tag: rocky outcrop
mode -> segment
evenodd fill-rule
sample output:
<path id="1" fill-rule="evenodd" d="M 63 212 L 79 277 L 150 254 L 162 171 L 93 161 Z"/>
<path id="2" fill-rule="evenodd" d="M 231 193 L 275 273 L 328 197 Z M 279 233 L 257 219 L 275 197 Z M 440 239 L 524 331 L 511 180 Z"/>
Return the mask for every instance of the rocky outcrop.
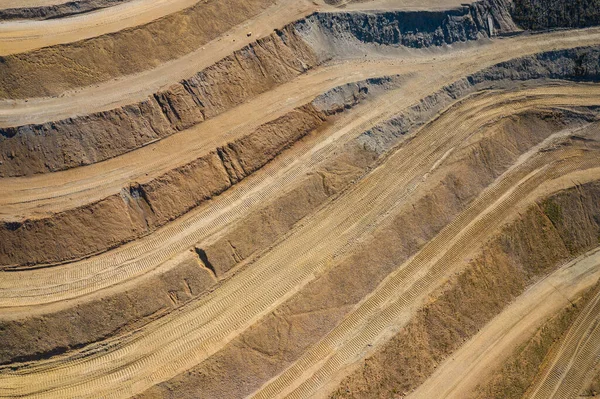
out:
<path id="1" fill-rule="evenodd" d="M 485 88 L 496 87 L 502 87 L 513 82 L 530 82 L 547 79 L 555 79 L 596 82 L 600 81 L 600 47 L 583 47 L 572 49 L 547 52 L 524 57 L 501 63 L 483 70 L 460 80 L 425 98 L 405 111 L 363 133 L 359 138 L 360 142 L 380 154 L 391 148 L 400 139 L 409 132 L 429 120 L 437 113 L 461 97 Z"/>
<path id="2" fill-rule="evenodd" d="M 444 11 L 413 11 L 316 13 L 296 23 L 296 29 L 308 43 L 312 43 L 322 60 L 334 56 L 348 57 L 360 50 L 363 45 L 378 46 L 401 46 L 415 48 L 438 46 L 478 39 L 495 33 L 493 25 L 495 20 L 488 17 L 493 10 L 489 7 L 477 6 L 465 6 Z"/>
<path id="3" fill-rule="evenodd" d="M 516 23 L 524 29 L 537 30 L 556 28 L 581 28 L 600 24 L 600 0 L 581 0 L 577 1 L 569 0 L 513 0 L 514 4 L 512 11 L 512 15 Z"/>
<path id="4" fill-rule="evenodd" d="M 110 7 L 131 0 L 82 0 L 78 1 L 70 1 L 65 3 L 45 6 L 20 8 L 9 8 L 0 10 L 0 20 L 4 21 L 16 19 L 31 19 L 42 20 L 56 18 L 60 18 L 93 11 L 104 8 Z"/>
<path id="5" fill-rule="evenodd" d="M 408 47 L 426 47 L 452 43 L 459 41 L 474 40 L 478 38 L 480 31 L 468 7 L 440 12 L 419 11 L 407 12 L 357 13 L 318 13 L 307 19 L 306 24 L 316 24 L 323 35 L 330 38 L 346 40 L 350 37 L 365 43 L 375 43 L 385 45 L 400 45 Z"/>
<path id="6" fill-rule="evenodd" d="M 383 91 L 398 88 L 403 81 L 403 77 L 398 74 L 393 76 L 388 76 L 368 79 L 358 82 L 353 82 L 340 86 L 334 88 L 314 99 L 312 105 L 321 111 L 328 115 L 336 114 L 352 107 L 364 100 L 370 95 L 375 95 Z"/>

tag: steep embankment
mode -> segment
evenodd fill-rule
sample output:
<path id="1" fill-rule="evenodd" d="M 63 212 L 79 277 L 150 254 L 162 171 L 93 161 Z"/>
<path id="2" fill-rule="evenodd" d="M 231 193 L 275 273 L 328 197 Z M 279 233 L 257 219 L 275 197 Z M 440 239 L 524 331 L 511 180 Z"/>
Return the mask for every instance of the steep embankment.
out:
<path id="1" fill-rule="evenodd" d="M 100 82 L 124 75 L 138 73 L 199 49 L 204 44 L 218 37 L 231 28 L 255 16 L 273 4 L 272 0 L 213 0 L 206 2 L 200 2 L 192 7 L 157 20 L 144 25 L 69 44 L 56 45 L 25 53 L 3 56 L 0 65 L 0 98 L 20 98 L 59 95 L 63 91 Z"/>
<path id="2" fill-rule="evenodd" d="M 346 186 L 368 166 L 361 159 L 373 159 L 368 150 L 363 150 L 364 154 L 356 154 L 354 159 L 346 153 L 345 161 L 350 172 L 344 172 L 342 168 L 343 162 L 323 168 L 297 184 L 295 188 L 253 211 L 242 221 L 230 229 L 225 229 L 213 243 L 198 246 L 197 251 L 203 264 L 209 267 L 218 279 L 226 278 L 226 273 L 242 262 L 274 244 L 291 230 L 296 223 Z M 516 151 L 521 152 L 553 133 L 568 126 L 586 122 L 586 115 L 555 112 L 525 113 L 503 120 L 502 127 L 488 137 L 482 138 L 456 157 L 464 164 L 466 158 L 472 156 L 474 146 L 488 154 L 495 154 L 493 175 L 500 173 L 505 164 L 509 164 L 514 158 L 502 145 L 516 145 Z M 3 324 L 6 356 L 21 358 L 33 357 L 28 348 L 33 348 L 40 352 L 55 353 L 58 349 L 46 349 L 53 341 L 58 348 L 76 348 L 99 331 L 97 327 L 79 338 L 69 332 L 59 332 L 54 325 L 54 320 L 66 319 L 73 309 L 41 318 L 34 318 L 25 322 Z M 146 315 L 156 313 L 155 303 L 162 297 L 163 306 L 174 306 L 168 300 L 167 292 L 162 291 L 164 284 L 157 284 L 155 288 L 144 292 L 137 289 L 118 293 L 116 297 L 141 298 L 149 293 L 155 300 L 147 302 L 140 299 L 128 312 L 121 317 L 103 322 L 101 331 L 118 331 L 125 324 L 131 324 Z M 77 311 L 99 307 L 100 303 L 109 308 L 118 301 L 103 299 L 77 307 Z M 41 331 L 53 332 L 40 339 L 22 340 L 16 339 L 23 334 L 31 336 L 42 326 Z M 189 270 L 186 263 L 183 267 L 176 267 L 182 271 L 170 271 L 167 275 L 178 274 L 184 281 Z M 74 330 L 85 330 L 85 319 L 76 319 L 71 323 Z M 473 169 L 484 165 L 469 165 L 464 168 Z M 202 293 L 195 289 L 194 298 Z M 445 207 L 444 212 L 451 213 Z"/>
<path id="3" fill-rule="evenodd" d="M 168 90 L 157 93 L 143 102 L 110 111 L 38 125 L 29 125 L 17 128 L 6 128 L 1 130 L 0 149 L 4 159 L 0 167 L 0 176 L 13 176 L 59 170 L 97 162 L 122 154 L 197 124 L 297 76 L 316 63 L 316 58 L 311 50 L 292 29 L 286 29 L 266 37 L 239 51 L 193 77 L 171 86 Z"/>
<path id="4" fill-rule="evenodd" d="M 354 106 L 367 98 L 367 93 L 396 87 L 399 83 L 398 76 L 358 82 L 340 87 L 319 97 L 313 102 L 300 107 L 272 121 L 260 126 L 252 132 L 222 146 L 191 162 L 167 172 L 144 184 L 133 184 L 125 188 L 119 193 L 80 208 L 73 209 L 56 214 L 51 217 L 23 222 L 7 222 L 3 225 L 7 240 L 0 243 L 2 264 L 35 264 L 57 262 L 87 255 L 94 252 L 103 251 L 151 232 L 222 192 L 262 167 L 306 135 L 323 125 L 329 116 Z M 23 239 L 33 240 L 26 254 L 19 250 Z M 54 242 L 56 237 L 61 237 L 62 244 Z"/>
<path id="5" fill-rule="evenodd" d="M 421 47 L 437 46 L 476 39 L 486 34 L 486 30 L 469 8 L 440 12 L 402 12 L 367 14 L 361 13 L 329 13 L 317 14 L 287 26 L 273 34 L 257 41 L 192 77 L 171 86 L 168 90 L 156 93 L 144 101 L 108 111 L 46 123 L 0 129 L 0 176 L 15 176 L 60 170 L 101 161 L 127 152 L 197 124 L 279 85 L 333 57 L 352 54 L 353 41 L 390 46 Z M 323 44 L 325 37 L 330 43 Z"/>
<path id="6" fill-rule="evenodd" d="M 380 212 L 387 212 L 394 208 L 389 206 L 398 200 L 398 195 L 380 195 L 379 190 L 391 190 L 394 192 L 403 192 L 407 187 L 412 185 L 411 181 L 405 181 L 405 178 L 401 176 L 408 173 L 407 177 L 409 180 L 422 181 L 424 174 L 427 175 L 427 171 L 432 172 L 432 164 L 438 164 L 437 160 L 446 153 L 448 148 L 461 142 L 461 135 L 455 136 L 451 133 L 459 131 L 464 135 L 468 135 L 472 130 L 461 131 L 458 129 L 443 129 L 438 132 L 447 132 L 448 136 L 443 139 L 444 143 L 442 148 L 433 149 L 428 144 L 430 141 L 430 135 L 424 136 L 416 136 L 416 139 L 407 144 L 406 152 L 398 155 L 392 159 L 394 163 L 390 165 L 390 167 L 379 168 L 377 175 L 371 182 L 372 183 L 380 182 L 384 178 L 387 176 L 391 179 L 388 181 L 402 182 L 406 183 L 392 185 L 380 184 L 365 186 L 362 187 L 370 187 L 376 191 L 368 194 L 368 198 L 364 197 L 366 193 L 359 191 L 352 195 L 355 200 L 362 198 L 366 201 L 365 206 L 369 209 L 371 223 L 365 224 L 356 224 L 354 220 L 350 220 L 344 224 L 349 223 L 349 226 L 361 226 L 360 228 L 356 227 L 357 229 L 361 230 L 370 226 L 379 219 Z M 290 257 L 287 245 L 297 245 L 304 250 L 308 249 L 314 251 L 319 251 L 319 248 L 311 249 L 314 247 L 304 245 L 304 243 L 289 239 L 291 240 L 279 244 L 278 247 L 283 245 L 283 247 L 279 249 L 279 255 L 274 253 L 260 259 L 261 262 L 267 262 L 274 261 L 278 263 L 274 265 L 275 274 L 282 274 L 274 280 L 275 276 L 270 274 L 268 279 L 261 278 L 261 276 L 255 268 L 260 266 L 257 264 L 253 266 L 253 270 L 245 274 L 246 277 L 251 276 L 256 279 L 256 283 L 265 289 L 272 284 L 276 285 L 271 287 L 276 290 L 281 290 L 282 284 L 286 286 L 293 283 L 295 277 L 290 275 L 290 273 L 303 273 L 302 270 L 315 264 L 314 262 L 310 262 L 309 259 L 299 259 L 296 257 Z M 252 317 L 250 310 L 253 312 L 258 309 L 254 305 L 246 310 L 241 318 L 242 313 L 239 313 L 239 306 L 244 306 L 244 304 L 240 302 L 240 294 L 236 291 L 232 291 L 232 294 L 237 293 L 235 296 L 235 303 L 230 303 L 231 307 L 228 307 L 222 311 L 218 308 L 214 308 L 214 311 L 218 312 L 219 319 L 227 323 L 232 322 L 235 324 L 243 322 L 240 318 L 245 319 L 243 318 Z M 178 356 L 177 353 L 171 352 L 160 340 L 158 341 L 152 337 L 159 337 L 148 330 L 148 334 L 144 333 L 136 336 L 144 341 L 142 342 L 136 340 L 136 352 L 129 352 L 128 346 L 123 348 L 123 352 L 120 348 L 118 353 L 124 354 L 129 353 L 136 356 L 141 352 L 137 349 L 147 348 L 147 344 L 156 345 L 165 348 L 166 352 L 160 351 L 163 354 Z M 198 304 L 194 304 L 186 310 L 181 312 L 176 312 L 171 316 L 176 317 L 187 315 L 184 317 L 192 317 L 193 323 L 201 323 L 202 326 L 207 321 L 203 319 L 208 315 L 204 313 L 205 308 L 195 306 Z M 451 191 L 455 189 L 466 194 L 465 196 L 459 195 L 460 199 L 456 200 L 459 202 L 449 200 L 447 201 L 440 199 L 440 203 L 446 203 L 453 206 L 455 205 L 460 208 L 462 201 L 468 201 L 475 193 L 469 191 L 474 187 L 470 186 L 457 184 L 457 185 L 451 187 L 442 183 L 442 186 L 448 187 Z M 417 171 L 412 171 L 416 174 L 413 176 L 411 171 L 407 170 L 402 164 L 406 162 L 409 164 L 404 166 L 412 165 L 414 161 L 410 156 L 408 160 L 406 155 L 416 153 L 413 151 L 419 148 L 429 151 L 433 151 L 436 155 L 426 156 L 424 160 L 419 156 L 423 153 L 417 151 L 418 155 L 414 154 L 417 159 L 421 159 L 424 164 L 423 167 L 419 167 Z M 64 384 L 62 383 L 69 384 L 70 379 L 76 375 L 74 373 L 72 376 L 68 375 L 63 375 L 57 380 L 49 375 L 47 376 L 51 379 L 46 380 L 45 377 L 37 381 L 44 381 L 35 389 L 46 389 L 43 387 L 50 387 L 46 383 L 54 386 L 54 384 Z M 363 284 L 370 285 L 372 280 L 368 278 L 356 278 L 355 274 L 345 272 L 349 269 L 344 270 L 340 270 L 340 274 L 337 274 L 337 278 L 341 278 L 342 276 L 346 276 L 345 278 L 358 284 Z M 175 324 L 181 326 L 182 329 L 176 329 L 177 337 L 181 332 L 181 337 L 185 340 L 191 339 L 194 340 L 195 333 L 204 334 L 200 331 L 194 330 L 194 335 L 190 335 L 184 331 L 188 328 L 193 328 L 193 326 L 188 326 L 186 321 L 185 325 L 174 321 Z M 173 326 L 164 319 L 159 323 L 154 326 L 159 328 L 163 332 L 156 331 L 156 334 L 163 335 L 163 333 L 169 331 L 169 337 L 172 337 L 174 330 L 169 326 Z M 245 292 L 243 298 L 247 299 L 253 304 L 255 300 L 261 302 L 272 300 L 262 293 L 260 292 L 256 292 L 247 297 Z M 326 223 L 323 224 L 322 217 L 324 215 L 316 215 L 315 219 L 311 223 L 316 222 L 322 225 L 326 231 L 322 231 L 321 234 L 327 234 L 329 228 L 335 228 L 336 224 Z M 346 215 L 338 216 L 344 220 L 348 217 L 348 214 L 356 215 L 357 213 L 356 207 L 348 207 L 347 202 L 337 205 L 345 209 Z M 305 231 L 301 234 L 308 234 L 309 238 L 321 242 L 321 235 L 314 236 L 313 231 L 309 226 L 304 226 L 301 228 Z M 336 279 L 333 280 L 322 280 L 322 283 L 326 285 L 314 288 L 319 290 L 313 292 L 320 292 L 324 294 L 329 291 L 322 289 L 330 284 L 340 287 L 336 283 Z M 161 369 L 161 374 L 167 370 L 162 362 L 156 360 L 155 355 L 152 355 L 152 359 L 151 363 L 145 363 L 149 366 L 144 373 L 148 372 L 152 372 L 151 369 L 150 364 L 154 365 L 162 364 Z M 195 354 L 195 348 L 193 351 L 189 345 L 182 342 L 177 343 L 173 342 L 179 348 L 186 351 L 191 356 Z M 217 330 L 225 333 L 234 327 L 229 327 L 225 326 L 219 327 L 213 326 L 211 321 L 210 326 L 206 325 L 209 329 L 217 327 Z M 228 290 L 236 288 L 233 279 L 220 288 L 223 290 Z M 412 206 L 407 204 L 406 212 L 404 217 L 412 217 L 416 216 L 418 221 L 420 218 L 412 213 Z M 98 392 L 91 386 L 97 383 L 93 381 L 89 381 L 91 385 L 86 384 L 91 390 L 85 389 L 86 394 L 91 394 L 91 392 Z M 461 156 L 457 155 L 458 159 L 464 159 L 463 157 L 467 154 L 466 163 L 470 162 L 468 155 L 471 151 L 466 151 L 461 154 Z M 204 316 L 199 319 L 187 311 L 198 312 L 203 312 Z M 507 156 L 512 159 L 518 158 L 518 153 L 505 152 Z M 354 269 L 357 263 L 349 259 L 346 266 Z M 381 273 L 379 279 L 385 277 L 386 272 L 378 267 L 376 267 L 377 273 Z M 211 337 L 208 341 L 198 341 L 196 342 L 202 346 L 207 345 L 211 345 L 209 341 L 213 341 Z M 397 226 L 407 226 L 407 220 L 403 219 L 402 221 L 397 221 Z M 423 211 L 427 214 L 427 210 L 431 209 L 427 201 L 425 200 Z M 331 214 L 328 209 L 324 209 L 322 213 L 330 216 L 327 217 L 334 217 L 335 213 Z M 351 300 L 360 300 L 361 290 L 357 290 L 355 295 L 358 295 Z M 306 300 L 310 298 L 315 299 L 320 297 L 313 294 L 307 293 Z M 243 283 L 245 288 L 246 283 L 244 283 L 245 280 L 240 273 L 239 279 L 236 279 L 236 281 Z M 102 352 L 99 352 L 94 355 L 93 351 L 89 353 L 92 357 L 103 356 Z M 124 357 L 123 359 L 113 362 L 115 367 L 119 367 L 118 364 L 122 361 L 127 361 Z M 365 272 L 373 272 L 373 268 L 359 268 Z M 476 185 L 485 184 L 485 182 L 479 181 L 472 181 L 471 183 Z M 339 242 L 341 245 L 349 237 L 340 237 Z M 27 369 L 24 369 L 17 372 L 20 373 L 26 373 L 22 375 L 24 376 L 28 374 Z M 348 226 L 343 225 L 338 228 L 345 232 Z M 429 133 L 435 136 L 438 130 L 434 129 Z M 320 244 L 321 245 L 331 245 L 331 240 Z M 102 390 L 111 389 L 110 386 L 103 385 Z M 389 232 L 382 232 L 380 233 L 391 238 Z M 494 109 L 501 114 L 503 110 L 494 107 Z M 502 170 L 502 160 L 497 166 Z M 413 234 L 405 229 L 401 229 L 407 234 Z M 449 122 L 455 121 L 455 118 L 449 117 Z M 532 137 L 533 141 L 539 141 L 540 137 L 536 138 Z M 315 256 L 322 256 L 320 252 L 316 252 Z M 423 234 L 429 234 L 430 232 L 424 230 Z M 335 235 L 328 234 L 327 237 L 335 237 Z M 466 109 L 470 109 L 469 105 L 465 104 Z M 460 175 L 467 178 L 467 175 L 461 173 Z M 281 257 L 281 254 L 287 254 L 288 256 Z M 52 375 L 55 371 L 48 370 Z M 195 384 L 194 386 L 199 387 L 203 385 Z M 327 300 L 327 294 L 322 299 Z M 490 173 L 494 173 L 492 169 L 489 169 Z M 394 267 L 394 265 L 390 263 L 389 267 Z M 11 385 L 8 379 L 6 384 Z M 477 126 L 474 126 L 475 131 L 477 131 Z M 362 255 L 367 256 L 367 251 Z M 369 290 L 369 287 L 364 287 L 364 289 Z M 81 359 L 84 363 L 88 360 Z M 121 343 L 115 343 L 120 347 Z M 127 387 L 121 387 L 118 389 L 124 389 Z M 318 301 L 315 305 L 320 306 Z M 398 177 L 402 179 L 396 179 L 393 177 Z M 99 362 L 98 365 L 106 363 Z M 490 114 L 485 113 L 483 114 L 491 116 Z M 439 176 L 439 178 L 444 178 L 444 176 Z M 449 193 L 451 199 L 453 195 Z M 443 210 L 439 210 L 443 215 Z M 386 243 L 384 239 L 381 243 Z M 253 289 L 255 288 L 249 287 L 247 289 Z M 343 300 L 343 296 L 338 299 Z M 87 367 L 83 363 L 82 367 Z M 11 376 L 6 376 L 10 380 Z M 439 140 L 443 138 L 438 136 Z M 217 322 L 221 323 L 221 321 L 215 320 Z M 198 358 L 194 357 L 196 362 Z M 39 371 L 36 366 L 36 372 Z M 436 177 L 435 181 L 439 181 Z M 283 278 L 280 282 L 279 278 Z M 106 372 L 101 372 L 99 373 L 103 374 Z M 432 187 L 436 192 L 435 187 Z M 484 121 L 477 121 L 480 123 Z M 504 188 L 510 187 L 509 185 Z M 438 220 L 435 216 L 434 219 Z M 164 326 L 167 330 L 163 329 Z M 60 393 L 60 391 L 55 392 Z"/>
<path id="7" fill-rule="evenodd" d="M 121 193 L 84 207 L 63 212 L 47 218 L 2 223 L 0 231 L 1 242 L 0 263 L 6 266 L 58 262 L 103 251 L 155 230 L 159 226 L 181 215 L 201 202 L 223 191 L 239 178 L 237 168 L 229 163 L 230 151 L 220 150 L 225 157 L 221 158 L 218 151 L 168 173 L 144 185 L 127 187 Z M 424 100 L 424 104 L 439 104 L 445 98 L 460 97 L 489 82 L 504 80 L 526 80 L 548 78 L 565 78 L 579 80 L 596 80 L 600 74 L 600 51 L 592 48 L 586 48 L 545 53 L 503 63 L 471 76 Z M 319 125 L 313 121 L 308 125 L 294 122 L 292 118 L 282 117 L 260 129 L 246 140 L 264 141 L 259 151 L 264 151 L 269 141 L 281 150 Z M 287 141 L 282 145 L 281 138 L 268 136 L 274 133 L 273 125 L 284 124 L 289 134 Z M 403 116 L 388 123 L 394 128 L 408 123 Z M 186 174 L 195 176 L 193 186 L 181 179 Z M 378 146 L 377 135 L 370 135 L 370 145 Z M 90 223 L 99 214 L 103 214 L 102 223 Z M 18 249 L 26 246 L 30 249 L 26 254 Z M 262 156 L 255 164 L 263 165 L 265 161 Z M 60 235 L 63 245 L 55 241 Z M 271 157 L 279 152 L 268 151 Z M 246 152 L 242 155 L 247 157 L 250 153 Z M 63 237 L 73 237 L 69 241 Z"/>
<path id="8" fill-rule="evenodd" d="M 271 160 L 286 148 L 323 123 L 326 117 L 308 105 L 261 127 L 252 134 L 223 146 L 192 162 L 170 171 L 146 184 L 133 184 L 120 193 L 80 208 L 60 213 L 48 219 L 30 220 L 23 222 L 4 222 L 7 241 L 2 238 L 0 262 L 5 265 L 50 263 L 80 257 L 114 247 L 146 234 L 169 221 L 179 217 L 190 209 L 224 191 Z M 24 243 L 23 238 L 30 242 L 28 254 L 20 250 Z"/>

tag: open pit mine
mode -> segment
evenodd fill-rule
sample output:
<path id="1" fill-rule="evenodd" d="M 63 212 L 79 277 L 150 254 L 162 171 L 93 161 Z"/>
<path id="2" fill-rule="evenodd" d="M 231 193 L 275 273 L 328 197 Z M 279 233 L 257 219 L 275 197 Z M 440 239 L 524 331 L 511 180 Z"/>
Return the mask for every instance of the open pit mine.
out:
<path id="1" fill-rule="evenodd" d="M 232 399 L 311 398 L 334 399 L 579 399 L 600 397 L 600 0 L 267 0 L 0 0 L 0 399 Z"/>

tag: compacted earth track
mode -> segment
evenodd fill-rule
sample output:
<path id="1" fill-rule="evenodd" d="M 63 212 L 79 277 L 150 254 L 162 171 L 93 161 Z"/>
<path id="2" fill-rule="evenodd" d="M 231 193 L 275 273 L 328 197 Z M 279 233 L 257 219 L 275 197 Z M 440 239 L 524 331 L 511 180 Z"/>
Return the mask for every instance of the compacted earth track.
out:
<path id="1" fill-rule="evenodd" d="M 270 0 L 91 1 L 69 4 L 56 1 L 0 2 L 0 398 L 260 398 L 491 397 L 509 397 L 497 385 L 510 382 L 509 363 L 526 353 L 522 348 L 550 330 L 556 333 L 521 378 L 514 397 L 576 397 L 596 378 L 600 346 L 597 339 L 600 215 L 600 56 L 600 5 L 554 1 L 555 16 L 541 0 L 483 0 L 469 4 L 450 1 L 304 1 Z M 559 331 L 550 327 L 560 311 L 570 316 Z"/>

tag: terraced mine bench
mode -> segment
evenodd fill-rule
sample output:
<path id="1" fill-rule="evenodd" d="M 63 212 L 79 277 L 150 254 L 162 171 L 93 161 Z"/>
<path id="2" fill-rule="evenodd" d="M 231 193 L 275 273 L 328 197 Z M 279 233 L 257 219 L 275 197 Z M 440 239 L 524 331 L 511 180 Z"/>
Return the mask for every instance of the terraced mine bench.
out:
<path id="1" fill-rule="evenodd" d="M 52 0 L 0 1 L 0 398 L 389 398 L 573 398 L 593 394 L 599 382 L 598 305 L 600 214 L 600 4 L 595 0 L 481 0 L 468 5 L 457 1 L 374 0 L 370 1 L 246 0 L 88 0 L 68 3 Z"/>

